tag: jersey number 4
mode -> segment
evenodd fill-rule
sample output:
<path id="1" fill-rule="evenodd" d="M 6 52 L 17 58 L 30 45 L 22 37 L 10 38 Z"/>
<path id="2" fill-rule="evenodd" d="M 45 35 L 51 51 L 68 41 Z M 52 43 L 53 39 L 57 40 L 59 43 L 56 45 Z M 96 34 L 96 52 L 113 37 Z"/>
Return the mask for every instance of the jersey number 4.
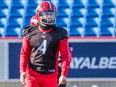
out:
<path id="1" fill-rule="evenodd" d="M 42 52 L 44 55 L 46 51 L 47 40 L 44 40 L 38 48 L 39 51 L 43 51 Z"/>

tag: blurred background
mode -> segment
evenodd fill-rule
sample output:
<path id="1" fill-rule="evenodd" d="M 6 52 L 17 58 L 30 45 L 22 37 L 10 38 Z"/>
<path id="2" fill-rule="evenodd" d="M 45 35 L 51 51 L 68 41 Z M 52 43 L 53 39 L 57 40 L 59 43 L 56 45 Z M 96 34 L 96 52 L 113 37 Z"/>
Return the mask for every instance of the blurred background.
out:
<path id="1" fill-rule="evenodd" d="M 73 55 L 73 59 L 71 65 L 71 69 L 70 69 L 68 78 L 67 87 L 116 87 L 116 0 L 48 0 L 55 4 L 58 10 L 58 12 L 56 20 L 56 25 L 64 28 L 68 31 L 69 37 L 69 43 L 71 47 Z M 19 79 L 19 58 L 20 50 L 22 39 L 22 31 L 24 27 L 29 25 L 30 21 L 30 19 L 35 13 L 36 8 L 38 4 L 45 0 L 0 0 L 0 61 L 0 87 L 23 87 L 20 82 Z"/>

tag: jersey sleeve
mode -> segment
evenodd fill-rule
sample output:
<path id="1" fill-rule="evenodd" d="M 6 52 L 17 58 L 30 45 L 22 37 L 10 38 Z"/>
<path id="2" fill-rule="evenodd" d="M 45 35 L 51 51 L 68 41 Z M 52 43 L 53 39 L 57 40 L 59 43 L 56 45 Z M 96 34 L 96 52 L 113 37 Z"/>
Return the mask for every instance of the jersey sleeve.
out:
<path id="1" fill-rule="evenodd" d="M 30 58 L 31 48 L 29 39 L 31 38 L 29 37 L 31 32 L 36 29 L 36 26 L 28 26 L 24 28 L 22 33 L 23 35 L 22 45 L 20 53 L 20 72 L 25 72 Z"/>
<path id="2" fill-rule="evenodd" d="M 31 49 L 30 44 L 28 38 L 24 37 L 23 38 L 22 45 L 20 53 L 20 72 L 25 72 L 27 67 L 30 56 Z"/>
<path id="3" fill-rule="evenodd" d="M 66 76 L 67 78 L 68 74 L 68 73 L 71 61 L 72 57 L 72 54 L 69 48 L 68 40 L 68 36 L 65 34 L 67 33 L 65 33 L 63 38 L 65 39 L 60 40 L 59 49 L 59 50 L 61 54 L 61 72 L 62 70 L 61 74 L 62 76 Z"/>

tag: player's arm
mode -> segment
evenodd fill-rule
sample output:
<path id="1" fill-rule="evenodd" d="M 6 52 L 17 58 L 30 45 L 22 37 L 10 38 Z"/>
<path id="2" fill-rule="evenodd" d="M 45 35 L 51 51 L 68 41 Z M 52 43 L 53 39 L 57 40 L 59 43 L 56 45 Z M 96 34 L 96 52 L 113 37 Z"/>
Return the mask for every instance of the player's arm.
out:
<path id="1" fill-rule="evenodd" d="M 63 76 L 67 77 L 68 75 L 68 73 L 71 61 L 72 58 L 70 48 L 69 50 L 68 38 L 66 38 L 60 41 L 60 43 L 59 50 L 60 48 L 61 58 L 62 58 L 61 61 L 61 72 L 62 70 L 61 75 L 62 76 Z"/>
<path id="2" fill-rule="evenodd" d="M 26 37 L 23 37 L 22 45 L 20 53 L 20 72 L 26 72 L 26 70 L 30 56 L 31 49 L 29 41 Z"/>
<path id="3" fill-rule="evenodd" d="M 26 70 L 30 56 L 31 49 L 30 46 L 28 39 L 25 37 L 23 37 L 22 45 L 20 53 L 20 79 L 21 83 L 25 85 L 26 71 Z"/>
<path id="4" fill-rule="evenodd" d="M 69 48 L 68 39 L 68 38 L 66 30 L 63 34 L 63 38 L 64 39 L 60 40 L 59 48 L 61 55 L 61 59 L 62 57 L 61 62 L 61 75 L 59 79 L 59 84 L 65 84 L 66 82 L 66 78 L 68 75 L 68 73 L 71 61 L 72 57 L 72 54 Z"/>
<path id="5" fill-rule="evenodd" d="M 27 37 L 23 37 L 22 45 L 20 53 L 20 80 L 22 84 L 25 84 L 26 72 L 26 70 L 30 56 L 31 49 L 29 41 Z M 25 31 L 24 30 L 23 35 L 26 35 L 27 32 Z"/>

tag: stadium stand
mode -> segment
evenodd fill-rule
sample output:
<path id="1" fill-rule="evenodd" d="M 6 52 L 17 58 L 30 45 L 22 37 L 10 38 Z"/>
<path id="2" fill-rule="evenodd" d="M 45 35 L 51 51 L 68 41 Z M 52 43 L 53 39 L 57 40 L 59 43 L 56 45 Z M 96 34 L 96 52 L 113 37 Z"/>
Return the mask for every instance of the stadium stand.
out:
<path id="1" fill-rule="evenodd" d="M 114 37 L 116 34 L 116 1 L 114 0 L 48 0 L 55 4 L 58 10 L 57 18 L 56 23 L 59 26 L 63 27 L 67 29 L 69 33 L 69 36 L 82 36 L 80 37 L 89 36 L 97 36 L 95 37 L 102 36 L 110 36 Z M 0 22 L 0 37 L 11 37 L 11 36 L 15 37 L 19 37 L 23 36 L 21 34 L 22 30 L 24 27 L 29 25 L 30 19 L 35 13 L 37 5 L 43 1 L 45 0 L 0 0 Z"/>

